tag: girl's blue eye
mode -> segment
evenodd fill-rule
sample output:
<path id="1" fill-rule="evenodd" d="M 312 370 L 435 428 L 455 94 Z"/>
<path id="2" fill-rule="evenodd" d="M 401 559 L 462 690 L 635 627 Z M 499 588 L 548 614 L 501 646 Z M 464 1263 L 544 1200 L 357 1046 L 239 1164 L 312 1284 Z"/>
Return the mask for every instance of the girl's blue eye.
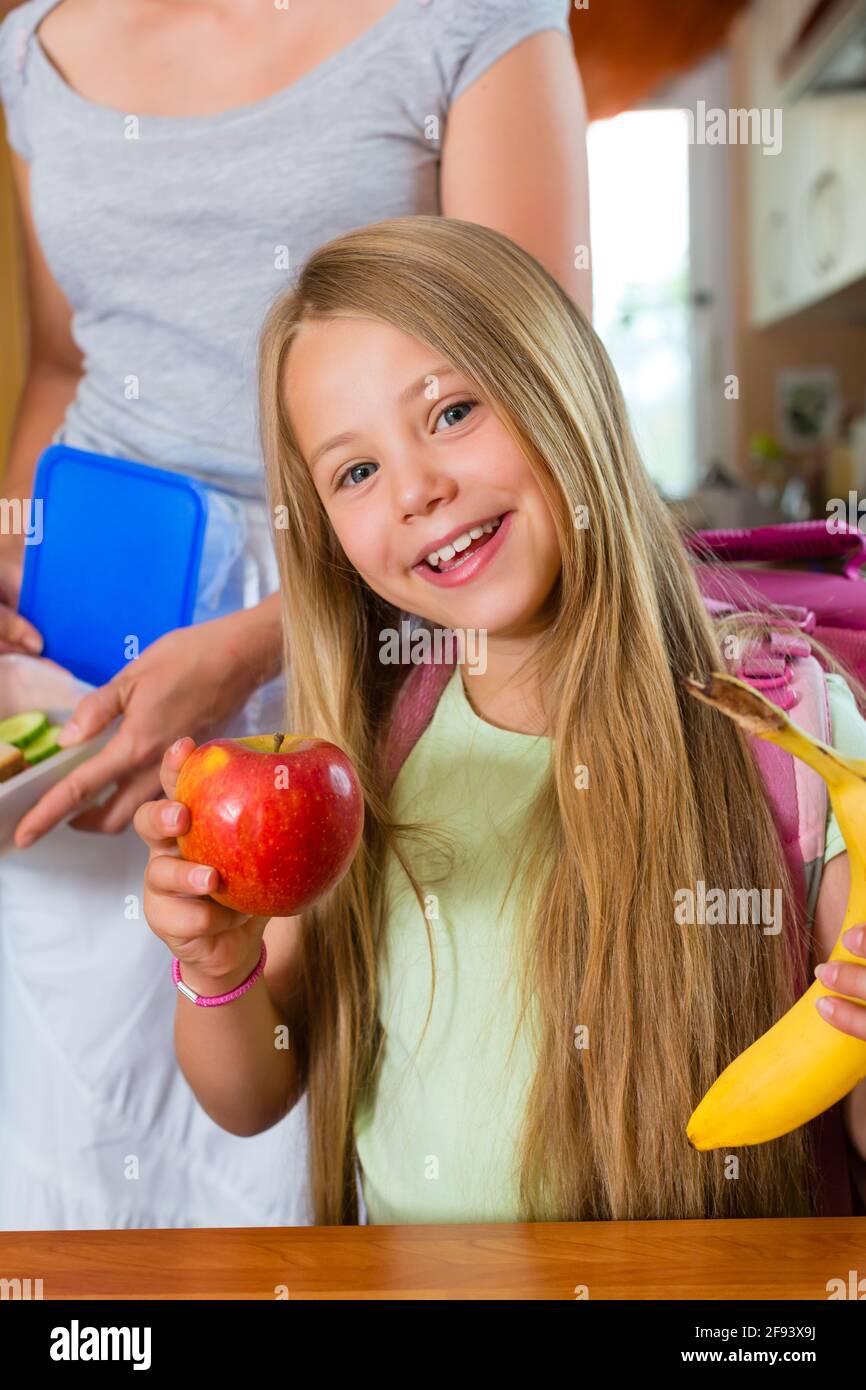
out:
<path id="1" fill-rule="evenodd" d="M 356 486 L 365 481 L 372 474 L 363 470 L 378 470 L 379 465 L 370 461 L 366 461 L 349 466 L 338 479 L 338 487 Z M 458 412 L 465 408 L 470 411 L 479 403 L 474 400 L 464 400 L 452 404 L 444 408 L 437 418 L 437 423 L 453 412 Z M 452 422 L 456 424 L 462 423 L 462 419 Z M 437 427 L 436 432 L 440 432 Z"/>
<path id="2" fill-rule="evenodd" d="M 437 428 L 439 422 L 452 412 L 460 410 L 467 406 L 471 410 L 478 403 L 472 400 L 466 400 L 451 404 L 443 410 L 437 418 Z M 459 420 L 452 423 L 460 424 L 463 420 Z"/>
<path id="3" fill-rule="evenodd" d="M 365 480 L 371 474 L 364 474 L 361 476 L 356 476 L 366 469 L 374 470 L 378 468 L 378 465 L 372 462 L 363 462 L 351 466 L 343 473 L 340 479 L 340 486 L 345 486 L 350 479 L 352 485 L 357 485 Z"/>

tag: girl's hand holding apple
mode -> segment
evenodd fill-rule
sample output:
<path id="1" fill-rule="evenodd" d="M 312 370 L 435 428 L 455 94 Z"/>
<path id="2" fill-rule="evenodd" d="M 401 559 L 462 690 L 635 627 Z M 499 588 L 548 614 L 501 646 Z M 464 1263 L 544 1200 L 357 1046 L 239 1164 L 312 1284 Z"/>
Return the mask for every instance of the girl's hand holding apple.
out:
<path id="1" fill-rule="evenodd" d="M 144 876 L 144 917 L 180 963 L 181 983 L 200 996 L 223 999 L 248 981 L 259 963 L 266 928 L 271 925 L 282 940 L 276 944 L 277 977 L 285 975 L 295 947 L 289 940 L 291 923 L 254 916 L 218 903 L 210 895 L 221 877 L 213 867 L 182 859 L 177 837 L 189 831 L 192 812 L 176 799 L 178 775 L 196 750 L 194 740 L 185 736 L 165 752 L 159 773 L 167 800 L 149 801 L 135 810 L 134 827 L 151 851 Z M 293 986 L 275 978 L 272 959 L 269 977 L 262 975 L 226 1008 L 178 1005 L 174 1033 L 178 1064 L 209 1117 L 232 1134 L 257 1135 L 280 1120 L 298 1102 L 306 1084 L 302 1020 L 295 1011 Z M 289 1046 L 276 1046 L 275 1038 L 285 1033 Z"/>
<path id="2" fill-rule="evenodd" d="M 199 994 L 224 994 L 247 978 L 258 961 L 264 928 L 272 917 L 291 917 L 313 906 L 341 880 L 355 856 L 364 827 L 364 799 L 354 766 L 344 752 L 326 740 L 277 733 L 236 739 L 214 739 L 197 748 L 192 738 L 183 737 L 163 755 L 160 777 L 168 801 L 149 801 L 137 809 L 133 824 L 152 852 L 145 873 L 145 916 L 150 926 L 182 964 L 187 963 L 208 985 L 200 989 L 184 970 L 183 981 Z"/>
<path id="3" fill-rule="evenodd" d="M 309 909 L 338 884 L 350 866 L 359 845 L 364 823 L 364 797 L 354 765 L 344 751 L 325 739 L 278 732 L 235 738 L 215 738 L 194 750 L 179 772 L 174 794 L 190 814 L 189 827 L 178 832 L 178 847 L 184 859 L 212 864 L 222 881 L 210 891 L 217 902 L 236 910 L 269 917 L 293 917 Z"/>
<path id="4" fill-rule="evenodd" d="M 136 830 L 151 850 L 144 878 L 144 914 L 150 927 L 182 964 L 182 980 L 199 994 L 214 995 L 231 991 L 251 974 L 259 959 L 267 918 L 238 912 L 213 900 L 208 894 L 219 887 L 219 874 L 211 867 L 192 863 L 182 858 L 176 839 L 190 829 L 190 812 L 186 806 L 174 800 L 178 773 L 196 746 L 193 739 L 185 736 L 163 754 L 159 778 L 167 799 L 149 801 L 139 806 L 132 820 Z"/>

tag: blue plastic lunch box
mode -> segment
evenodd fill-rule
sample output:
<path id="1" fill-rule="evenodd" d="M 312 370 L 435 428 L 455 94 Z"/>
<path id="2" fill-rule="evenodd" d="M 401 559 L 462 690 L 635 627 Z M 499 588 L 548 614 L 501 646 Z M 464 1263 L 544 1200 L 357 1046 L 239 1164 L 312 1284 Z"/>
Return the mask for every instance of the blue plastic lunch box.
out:
<path id="1" fill-rule="evenodd" d="M 43 654 L 93 686 L 105 684 L 130 660 L 164 633 L 192 624 L 208 514 L 208 488 L 182 474 L 134 461 L 89 452 L 53 443 L 39 456 L 24 547 L 24 564 L 18 609 L 44 636 Z"/>

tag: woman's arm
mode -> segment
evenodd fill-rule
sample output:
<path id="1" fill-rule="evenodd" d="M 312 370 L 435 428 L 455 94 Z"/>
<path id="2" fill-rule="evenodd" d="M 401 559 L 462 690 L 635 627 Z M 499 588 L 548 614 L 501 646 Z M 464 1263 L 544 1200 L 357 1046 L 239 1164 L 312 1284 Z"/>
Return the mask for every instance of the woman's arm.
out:
<path id="1" fill-rule="evenodd" d="M 26 267 L 25 294 L 29 330 L 28 366 L 7 455 L 3 461 L 0 489 L 5 500 L 32 498 L 36 462 L 62 420 L 80 379 L 80 357 L 71 335 L 71 312 L 45 264 L 35 235 L 30 207 L 29 165 L 10 148 L 20 228 L 20 239 Z M 20 527 L 7 529 L 0 536 L 0 651 L 30 650 L 34 654 L 42 651 L 42 638 L 33 625 L 17 613 L 24 562 L 26 517 L 22 515 Z"/>
<path id="2" fill-rule="evenodd" d="M 82 369 L 82 358 L 71 332 L 72 311 L 44 258 L 33 221 L 30 196 L 30 164 L 10 148 L 25 266 L 25 296 L 29 332 L 28 369 L 18 409 L 3 480 L 3 496 L 21 498 L 31 496 L 36 461 L 63 420 L 67 406 L 74 396 Z"/>
<path id="3" fill-rule="evenodd" d="M 848 854 L 844 852 L 833 857 L 823 870 L 815 912 L 813 930 L 813 965 L 826 961 L 838 937 L 845 915 L 850 887 L 850 866 Z M 843 1100 L 843 1113 L 847 1132 L 853 1151 L 851 1167 L 859 1187 L 861 1199 L 866 1207 L 866 1079 L 857 1085 Z"/>
<path id="4" fill-rule="evenodd" d="M 586 147 L 587 118 L 582 85 L 570 39 L 563 33 L 546 29 L 517 44 L 459 95 L 449 110 L 442 151 L 440 185 L 443 216 L 473 221 L 502 232 L 530 252 L 551 273 L 589 317 L 592 311 L 591 267 L 580 268 L 579 248 L 590 249 L 588 165 Z"/>
<path id="5" fill-rule="evenodd" d="M 279 674 L 282 663 L 281 597 L 277 591 L 256 606 L 160 639 L 111 681 L 82 700 L 74 711 L 81 738 L 91 739 L 119 715 L 126 715 L 123 734 L 56 784 L 19 823 L 14 843 L 23 849 L 117 780 L 118 793 L 80 813 L 73 822 L 78 829 L 108 833 L 124 830 L 136 808 L 158 785 L 158 753 L 175 734 L 199 733 L 204 714 L 216 720 L 242 706 L 250 691 Z M 11 150 L 26 266 L 26 293 L 29 329 L 29 368 L 18 411 L 5 473 L 0 486 L 5 498 L 32 496 L 36 461 L 62 421 L 80 379 L 82 358 L 71 332 L 72 310 L 44 259 L 32 217 L 29 164 Z M 0 548 L 0 581 L 15 602 L 20 588 L 24 535 L 3 536 Z M 33 626 L 15 615 L 9 618 L 3 635 L 18 641 Z M 147 691 L 134 699 L 134 690 L 150 673 Z"/>

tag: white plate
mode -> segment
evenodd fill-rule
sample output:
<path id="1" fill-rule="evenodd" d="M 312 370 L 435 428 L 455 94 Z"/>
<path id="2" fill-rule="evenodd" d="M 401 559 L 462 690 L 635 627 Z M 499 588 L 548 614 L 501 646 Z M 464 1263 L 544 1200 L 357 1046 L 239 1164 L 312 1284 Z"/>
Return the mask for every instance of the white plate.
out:
<path id="1" fill-rule="evenodd" d="M 83 696 L 96 687 L 78 679 L 69 672 L 48 659 L 13 653 L 1 653 L 0 658 L 0 719 L 31 710 L 43 711 L 51 723 L 65 723 Z M 120 721 L 120 715 L 91 740 L 62 750 L 0 784 L 0 857 L 16 849 L 13 838 L 18 823 L 46 792 L 80 763 L 92 756 L 113 736 Z M 101 791 L 68 813 L 72 816 L 99 799 Z"/>

